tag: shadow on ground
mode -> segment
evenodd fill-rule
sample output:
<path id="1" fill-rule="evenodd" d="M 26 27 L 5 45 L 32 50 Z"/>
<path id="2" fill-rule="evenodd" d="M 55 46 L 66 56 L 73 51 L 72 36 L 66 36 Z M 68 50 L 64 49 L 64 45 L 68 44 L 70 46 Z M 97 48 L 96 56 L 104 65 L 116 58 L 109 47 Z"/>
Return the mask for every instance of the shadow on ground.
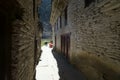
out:
<path id="1" fill-rule="evenodd" d="M 56 53 L 53 51 L 53 55 L 55 58 L 56 59 L 59 70 L 59 74 L 60 78 L 59 80 L 86 80 L 85 76 L 76 69 L 71 65 L 69 63 L 63 55 Z"/>

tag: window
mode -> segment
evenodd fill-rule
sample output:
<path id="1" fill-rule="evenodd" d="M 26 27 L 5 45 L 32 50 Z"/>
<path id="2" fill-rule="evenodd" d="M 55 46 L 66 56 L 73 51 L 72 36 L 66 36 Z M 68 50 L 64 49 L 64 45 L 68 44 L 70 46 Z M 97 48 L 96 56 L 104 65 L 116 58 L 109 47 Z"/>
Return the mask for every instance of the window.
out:
<path id="1" fill-rule="evenodd" d="M 55 22 L 55 30 L 54 28 L 55 32 L 57 32 L 57 26 Z"/>
<path id="2" fill-rule="evenodd" d="M 85 8 L 89 6 L 92 2 L 95 2 L 95 0 L 85 0 Z"/>
<path id="3" fill-rule="evenodd" d="M 56 23 L 56 32 L 58 30 L 57 21 Z"/>
<path id="4" fill-rule="evenodd" d="M 60 28 L 62 28 L 62 17 L 60 15 Z"/>
<path id="5" fill-rule="evenodd" d="M 33 17 L 35 20 L 35 0 L 33 0 Z"/>
<path id="6" fill-rule="evenodd" d="M 58 26 L 58 19 L 56 23 L 57 31 L 59 29 Z"/>
<path id="7" fill-rule="evenodd" d="M 57 19 L 57 27 L 59 31 L 59 21 L 58 23 L 59 19 Z"/>
<path id="8" fill-rule="evenodd" d="M 58 19 L 55 24 L 55 31 L 57 32 L 59 30 Z"/>
<path id="9" fill-rule="evenodd" d="M 58 19 L 58 27 L 60 30 L 60 16 Z"/>
<path id="10" fill-rule="evenodd" d="M 99 3 L 103 1 L 104 0 L 97 0 L 97 3 Z"/>
<path id="11" fill-rule="evenodd" d="M 67 17 L 68 19 L 67 14 L 67 8 L 69 7 L 66 7 L 65 10 L 65 27 L 67 24 Z"/>

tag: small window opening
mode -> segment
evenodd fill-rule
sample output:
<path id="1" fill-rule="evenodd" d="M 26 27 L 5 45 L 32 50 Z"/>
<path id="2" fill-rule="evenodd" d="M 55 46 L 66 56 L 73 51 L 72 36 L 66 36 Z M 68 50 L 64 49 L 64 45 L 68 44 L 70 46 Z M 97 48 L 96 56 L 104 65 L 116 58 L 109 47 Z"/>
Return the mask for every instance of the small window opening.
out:
<path id="1" fill-rule="evenodd" d="M 85 8 L 89 6 L 92 2 L 95 2 L 95 0 L 85 0 Z"/>

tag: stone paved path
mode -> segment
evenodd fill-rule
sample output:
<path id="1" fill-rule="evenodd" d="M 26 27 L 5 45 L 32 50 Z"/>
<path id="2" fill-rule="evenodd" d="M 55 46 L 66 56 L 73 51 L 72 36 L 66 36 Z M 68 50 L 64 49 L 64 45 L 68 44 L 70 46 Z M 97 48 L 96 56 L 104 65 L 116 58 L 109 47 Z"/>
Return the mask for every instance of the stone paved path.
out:
<path id="1" fill-rule="evenodd" d="M 66 59 L 66 58 L 61 55 L 57 53 L 57 55 L 54 51 L 53 53 L 54 57 L 56 58 L 59 70 L 59 72 L 60 80 L 86 80 L 85 76 L 80 72 L 76 69 L 70 64 L 69 63 Z"/>
<path id="2" fill-rule="evenodd" d="M 53 50 L 47 47 L 48 46 L 43 46 L 42 49 L 43 51 L 41 56 L 41 60 L 36 68 L 36 80 L 86 80 L 83 74 L 81 73 L 77 70 L 71 65 L 69 64 L 65 58 L 61 55 L 54 52 L 52 54 L 51 50 Z"/>

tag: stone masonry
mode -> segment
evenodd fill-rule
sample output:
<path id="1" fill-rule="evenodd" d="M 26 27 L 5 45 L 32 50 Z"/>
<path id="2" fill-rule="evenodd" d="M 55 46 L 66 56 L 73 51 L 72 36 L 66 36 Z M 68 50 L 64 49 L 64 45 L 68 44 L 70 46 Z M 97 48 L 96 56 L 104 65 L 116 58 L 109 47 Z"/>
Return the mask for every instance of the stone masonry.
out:
<path id="1" fill-rule="evenodd" d="M 3 39 L 0 40 L 2 40 L 1 45 L 2 50 L 0 58 L 1 60 L 0 65 L 1 63 L 2 68 L 0 72 L 0 80 L 35 80 L 35 72 L 36 74 L 35 68 L 39 60 L 40 54 L 40 44 L 37 44 L 41 42 L 40 41 L 41 33 L 40 26 L 38 26 L 38 17 L 37 13 L 38 3 L 40 3 L 40 0 L 11 0 L 7 1 L 1 0 L 0 3 L 0 21 L 3 23 L 0 23 L 2 28 L 1 30 Z"/>
<path id="2" fill-rule="evenodd" d="M 63 15 L 64 14 L 64 10 L 60 11 L 58 15 L 57 11 L 53 11 L 51 18 L 51 24 L 53 24 L 54 28 L 58 30 L 55 31 L 56 39 L 56 50 L 60 51 L 61 49 L 61 36 L 62 34 L 71 33 L 71 40 L 70 45 L 71 43 L 69 56 L 70 58 L 70 62 L 74 65 L 88 77 L 88 80 L 119 80 L 120 78 L 120 33 L 120 1 L 116 0 L 113 1 L 109 0 L 69 0 L 67 7 L 68 24 L 66 26 L 62 26 L 62 28 L 54 24 L 58 21 L 58 25 L 60 23 L 59 20 L 59 16 Z M 53 16 L 57 18 L 52 18 Z M 52 9 L 56 10 L 53 8 L 52 8 Z M 60 24 L 63 25 L 63 24 L 64 23 Z"/>

